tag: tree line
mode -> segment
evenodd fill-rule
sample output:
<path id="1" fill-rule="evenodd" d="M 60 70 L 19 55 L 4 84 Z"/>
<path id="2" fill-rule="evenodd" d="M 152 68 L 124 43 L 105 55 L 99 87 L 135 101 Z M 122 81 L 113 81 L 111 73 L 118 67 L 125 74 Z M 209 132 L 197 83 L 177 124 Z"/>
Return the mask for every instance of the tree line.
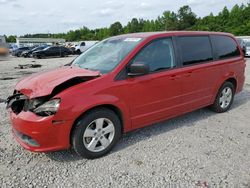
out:
<path id="1" fill-rule="evenodd" d="M 250 35 L 250 3 L 246 5 L 243 4 L 241 5 L 236 4 L 230 11 L 227 7 L 224 7 L 222 11 L 217 14 L 219 15 L 213 15 L 211 12 L 209 15 L 202 18 L 198 17 L 192 10 L 190 6 L 187 5 L 179 8 L 178 12 L 168 11 L 164 11 L 163 14 L 155 19 L 150 20 L 146 19 L 140 19 L 134 18 L 130 21 L 124 26 L 118 21 L 112 24 L 108 27 L 96 29 L 90 29 L 84 26 L 82 28 L 75 30 L 71 30 L 66 33 L 50 34 L 27 34 L 20 37 L 31 38 L 63 38 L 67 41 L 95 40 L 101 40 L 108 37 L 122 34 L 139 32 L 162 31 L 179 30 L 208 31 L 212 31 L 229 32 L 235 35 Z M 7 36 L 7 42 L 15 42 L 15 36 Z"/>

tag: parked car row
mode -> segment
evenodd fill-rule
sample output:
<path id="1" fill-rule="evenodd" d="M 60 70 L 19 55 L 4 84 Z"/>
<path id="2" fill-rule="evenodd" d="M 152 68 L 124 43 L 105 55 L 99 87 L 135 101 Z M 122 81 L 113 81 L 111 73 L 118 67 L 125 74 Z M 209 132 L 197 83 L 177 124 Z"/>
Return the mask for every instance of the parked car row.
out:
<path id="1" fill-rule="evenodd" d="M 43 46 L 26 47 L 22 47 L 17 49 L 12 52 L 12 55 L 18 57 L 26 57 L 24 58 L 31 57 L 38 58 L 55 57 L 64 57 L 73 54 L 73 52 L 71 49 L 61 46 L 57 46 L 41 45 Z"/>
<path id="2" fill-rule="evenodd" d="M 48 47 L 48 45 L 41 45 L 43 46 L 39 46 L 29 49 L 30 50 L 26 50 L 21 53 L 21 57 L 26 57 L 24 58 L 28 57 L 32 57 L 33 53 L 33 52 L 37 51 L 42 50 Z"/>
<path id="3" fill-rule="evenodd" d="M 45 49 L 35 51 L 32 53 L 33 57 L 37 58 L 54 57 L 63 57 L 73 54 L 73 52 L 69 49 L 65 47 L 61 46 L 51 46 L 44 48 Z"/>
<path id="4" fill-rule="evenodd" d="M 24 58 L 31 57 L 37 58 L 54 57 L 64 57 L 72 54 L 76 54 L 78 55 L 85 51 L 92 46 L 97 43 L 99 42 L 97 41 L 80 41 L 82 42 L 74 43 L 69 43 L 64 45 L 66 46 L 55 46 L 43 45 L 30 47 L 24 46 L 19 48 L 15 48 L 11 46 L 9 47 L 11 48 L 10 51 L 13 56 L 20 57 L 26 57 Z"/>

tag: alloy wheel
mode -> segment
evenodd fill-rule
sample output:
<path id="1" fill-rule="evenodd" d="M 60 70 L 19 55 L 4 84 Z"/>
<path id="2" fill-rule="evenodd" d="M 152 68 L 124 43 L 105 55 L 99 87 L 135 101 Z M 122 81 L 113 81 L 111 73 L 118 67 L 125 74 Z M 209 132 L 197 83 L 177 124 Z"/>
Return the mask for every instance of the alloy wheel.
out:
<path id="1" fill-rule="evenodd" d="M 85 130 L 83 136 L 83 142 L 86 148 L 87 149 L 92 152 L 99 152 L 104 150 L 110 145 L 114 138 L 115 132 L 115 128 L 113 122 L 106 118 L 98 118 L 90 123 Z"/>
<path id="2" fill-rule="evenodd" d="M 228 107 L 230 104 L 233 96 L 233 92 L 231 88 L 230 87 L 226 87 L 222 90 L 219 100 L 220 107 L 224 109 Z"/>

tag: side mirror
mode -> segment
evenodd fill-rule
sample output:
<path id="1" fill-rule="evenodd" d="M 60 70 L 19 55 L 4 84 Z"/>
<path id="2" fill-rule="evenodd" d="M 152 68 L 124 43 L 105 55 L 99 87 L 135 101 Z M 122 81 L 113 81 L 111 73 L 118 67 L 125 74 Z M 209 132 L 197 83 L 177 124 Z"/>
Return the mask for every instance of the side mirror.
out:
<path id="1" fill-rule="evenodd" d="M 134 63 L 129 66 L 128 76 L 138 76 L 148 74 L 150 70 L 149 71 L 149 66 L 143 63 Z"/>

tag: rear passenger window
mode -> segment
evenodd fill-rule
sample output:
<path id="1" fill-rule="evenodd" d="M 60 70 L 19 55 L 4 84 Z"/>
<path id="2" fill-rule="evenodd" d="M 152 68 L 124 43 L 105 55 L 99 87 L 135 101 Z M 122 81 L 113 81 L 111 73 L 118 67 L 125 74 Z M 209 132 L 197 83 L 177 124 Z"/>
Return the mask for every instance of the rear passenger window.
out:
<path id="1" fill-rule="evenodd" d="M 189 65 L 193 64 L 200 63 L 213 60 L 212 50 L 209 38 L 208 36 L 189 36 L 185 37 L 178 37 L 178 46 L 180 46 L 183 65 Z"/>
<path id="2" fill-rule="evenodd" d="M 132 61 L 132 63 L 139 63 L 137 62 L 143 63 L 149 65 L 150 71 L 151 72 L 172 68 L 176 66 L 174 59 L 174 53 L 173 48 L 172 41 L 170 38 L 166 38 L 164 39 L 159 39 L 152 42 L 140 51 Z"/>
<path id="3" fill-rule="evenodd" d="M 239 50 L 237 45 L 235 41 L 230 37 L 226 36 L 213 35 L 212 37 L 211 35 L 212 42 L 214 46 L 214 47 L 219 59 L 231 58 L 232 57 L 240 56 L 240 50 Z"/>

